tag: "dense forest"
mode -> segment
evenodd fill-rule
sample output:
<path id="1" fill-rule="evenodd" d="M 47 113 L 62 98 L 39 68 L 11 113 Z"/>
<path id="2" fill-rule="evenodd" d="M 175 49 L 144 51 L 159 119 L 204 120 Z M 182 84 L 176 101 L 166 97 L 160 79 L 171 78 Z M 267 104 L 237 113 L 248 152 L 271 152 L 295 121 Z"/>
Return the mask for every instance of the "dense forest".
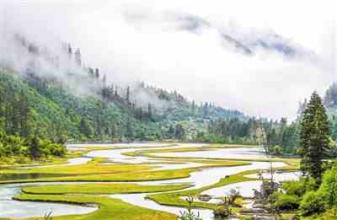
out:
<path id="1" fill-rule="evenodd" d="M 35 159 L 48 155 L 62 156 L 65 151 L 63 144 L 67 142 L 102 141 L 110 142 L 125 141 L 148 141 L 172 139 L 184 141 L 249 144 L 262 144 L 268 153 L 277 154 L 292 154 L 297 153 L 299 140 L 299 123 L 306 101 L 301 106 L 297 120 L 288 123 L 286 118 L 276 121 L 249 117 L 236 110 L 228 110 L 210 103 L 198 103 L 188 100 L 176 91 L 169 91 L 147 85 L 143 82 L 134 83 L 130 85 L 120 85 L 106 78 L 105 74 L 98 69 L 83 65 L 80 49 L 74 51 L 69 44 L 62 45 L 61 56 L 54 55 L 19 36 L 15 36 L 15 43 L 29 58 L 24 69 L 19 71 L 5 63 L 1 64 L 0 75 L 0 156 L 24 155 Z M 337 138 L 337 85 L 333 84 L 327 91 L 323 101 L 328 111 L 331 130 L 331 144 Z M 69 68 L 64 68 L 62 63 L 66 62 Z M 48 63 L 48 68 L 40 68 Z"/>

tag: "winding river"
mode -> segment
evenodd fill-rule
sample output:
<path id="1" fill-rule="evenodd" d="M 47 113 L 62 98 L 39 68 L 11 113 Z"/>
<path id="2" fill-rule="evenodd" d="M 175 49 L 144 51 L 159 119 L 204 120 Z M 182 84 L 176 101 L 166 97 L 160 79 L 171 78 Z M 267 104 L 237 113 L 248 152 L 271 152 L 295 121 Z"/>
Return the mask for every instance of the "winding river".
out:
<path id="1" fill-rule="evenodd" d="M 98 207 L 93 207 L 55 203 L 14 201 L 10 198 L 20 192 L 20 188 L 24 185 L 34 185 L 55 184 L 57 183 L 37 183 L 0 185 L 0 217 L 15 218 L 21 218 L 42 216 L 47 212 L 52 211 L 53 216 L 69 214 L 83 214 L 95 211 Z M 153 148 L 154 149 L 182 147 L 195 147 L 205 145 L 203 144 L 182 144 L 175 146 L 168 144 L 113 144 L 109 145 L 99 145 L 110 148 L 105 150 L 93 150 L 83 157 L 71 159 L 67 162 L 73 165 L 83 164 L 97 157 L 106 157 L 110 162 L 117 163 L 153 163 L 158 165 L 155 169 L 179 169 L 195 167 L 200 167 L 202 164 L 192 162 L 180 163 L 169 163 L 162 159 L 158 158 L 140 156 L 134 157 L 125 155 L 125 153 L 136 150 L 147 149 Z M 190 189 L 194 189 L 210 185 L 216 183 L 222 178 L 226 176 L 236 174 L 243 171 L 259 169 L 269 169 L 271 164 L 268 162 L 260 162 L 252 161 L 249 165 L 226 167 L 214 167 L 201 169 L 191 173 L 190 177 L 178 179 L 139 182 L 139 184 L 163 184 L 190 183 L 194 185 Z M 261 159 L 265 158 L 263 151 L 259 148 L 231 148 L 213 149 L 209 151 L 190 152 L 156 153 L 157 156 L 172 157 L 185 157 L 208 158 L 252 159 L 256 158 Z M 120 199 L 131 204 L 147 208 L 169 212 L 179 215 L 184 209 L 176 207 L 160 205 L 153 201 L 145 198 L 148 193 L 136 193 L 134 194 L 119 194 L 109 195 L 111 197 Z M 254 189 L 260 186 L 260 181 L 248 181 L 211 189 L 204 192 L 215 197 L 223 196 L 233 188 L 239 189 L 242 195 L 250 197 Z M 213 214 L 211 210 L 205 209 L 197 209 L 193 212 L 198 212 L 204 220 L 212 219 Z M 298 178 L 298 174 L 276 174 L 279 181 Z M 82 145 L 69 145 L 68 149 L 77 149 L 89 146 L 82 143 Z M 273 162 L 273 167 L 282 167 L 286 165 L 282 162 Z M 80 183 L 62 182 L 56 184 L 82 184 Z M 109 149 L 116 146 L 118 149 Z"/>

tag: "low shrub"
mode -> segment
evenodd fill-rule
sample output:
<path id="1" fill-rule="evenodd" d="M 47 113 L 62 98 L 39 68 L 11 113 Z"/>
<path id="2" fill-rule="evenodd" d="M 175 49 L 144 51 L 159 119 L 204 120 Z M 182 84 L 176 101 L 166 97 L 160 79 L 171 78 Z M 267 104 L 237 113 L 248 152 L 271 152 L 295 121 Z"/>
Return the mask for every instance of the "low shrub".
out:
<path id="1" fill-rule="evenodd" d="M 274 204 L 273 204 L 275 208 L 279 210 L 284 211 L 294 210 L 298 208 L 300 204 L 300 199 L 299 197 L 295 195 L 291 195 L 285 194 L 278 192 L 277 192 L 273 194 Z"/>
<path id="2" fill-rule="evenodd" d="M 325 197 L 321 192 L 317 191 L 318 192 L 313 191 L 309 191 L 311 192 L 306 193 L 303 198 L 300 205 L 300 211 L 302 216 L 307 216 L 324 212 L 326 209 L 326 204 Z"/>

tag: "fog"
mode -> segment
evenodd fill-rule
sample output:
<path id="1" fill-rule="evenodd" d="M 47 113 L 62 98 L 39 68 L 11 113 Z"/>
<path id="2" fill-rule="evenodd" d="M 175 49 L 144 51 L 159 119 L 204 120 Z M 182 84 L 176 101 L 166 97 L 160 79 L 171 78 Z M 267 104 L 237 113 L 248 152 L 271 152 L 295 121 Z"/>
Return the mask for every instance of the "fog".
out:
<path id="1" fill-rule="evenodd" d="M 314 89 L 322 95 L 332 81 L 337 81 L 336 66 L 336 19 L 334 11 L 334 1 L 317 2 L 285 0 L 277 3 L 265 0 L 259 0 L 252 2 L 242 1 L 202 1 L 190 0 L 152 1 L 148 0 L 138 1 L 133 0 L 95 1 L 83 0 L 13 1 L 1 0 L 0 5 L 0 25 L 2 33 L 18 33 L 42 45 L 47 45 L 50 50 L 57 51 L 61 42 L 70 42 L 74 48 L 81 48 L 83 64 L 98 67 L 106 74 L 108 81 L 126 86 L 137 81 L 144 81 L 151 85 L 178 91 L 189 98 L 201 102 L 209 101 L 226 108 L 237 109 L 251 115 L 269 117 L 276 119 L 282 117 L 295 118 L 298 102 L 309 96 Z M 13 63 L 18 67 L 23 64 L 26 56 L 15 58 L 6 38 L 6 34 L 2 34 L 0 59 Z M 66 69 L 76 68 L 64 61 L 61 66 Z M 42 63 L 42 68 L 50 68 Z"/>

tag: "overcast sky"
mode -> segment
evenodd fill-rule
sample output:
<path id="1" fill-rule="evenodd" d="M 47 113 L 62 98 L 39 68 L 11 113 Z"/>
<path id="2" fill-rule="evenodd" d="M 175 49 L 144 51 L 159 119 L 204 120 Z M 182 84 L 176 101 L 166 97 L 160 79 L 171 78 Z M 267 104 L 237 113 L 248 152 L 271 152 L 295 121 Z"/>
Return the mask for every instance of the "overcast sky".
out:
<path id="1" fill-rule="evenodd" d="M 226 1 L 222 0 L 122 0 L 105 1 L 101 0 L 29 0 L 0 0 L 1 27 L 11 29 L 16 29 L 25 33 L 35 40 L 48 42 L 61 40 L 71 42 L 74 47 L 81 47 L 84 63 L 99 67 L 108 73 L 109 80 L 127 82 L 131 80 L 141 80 L 153 85 L 171 90 L 175 89 L 189 98 L 202 102 L 209 101 L 227 108 L 238 109 L 250 115 L 278 118 L 283 117 L 294 118 L 300 101 L 309 96 L 314 89 L 322 94 L 333 81 L 337 81 L 336 64 L 336 22 L 334 1 L 284 0 L 280 1 L 262 0 L 249 1 L 245 0 Z"/>

